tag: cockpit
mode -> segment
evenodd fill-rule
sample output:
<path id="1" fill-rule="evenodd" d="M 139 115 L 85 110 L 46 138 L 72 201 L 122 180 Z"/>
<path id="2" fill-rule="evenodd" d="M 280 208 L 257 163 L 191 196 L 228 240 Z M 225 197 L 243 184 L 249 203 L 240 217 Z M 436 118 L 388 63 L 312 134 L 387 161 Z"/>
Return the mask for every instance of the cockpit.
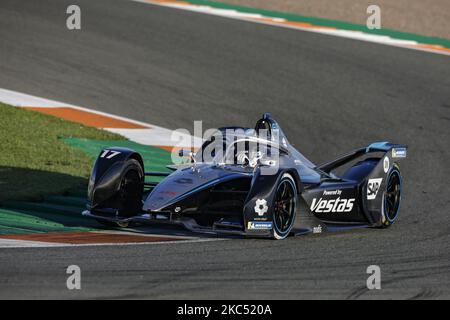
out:
<path id="1" fill-rule="evenodd" d="M 266 114 L 255 124 L 255 129 L 240 127 L 230 127 L 220 128 L 205 141 L 195 157 L 195 162 L 212 163 L 222 165 L 240 165 L 246 167 L 254 167 L 263 160 L 269 161 L 278 157 L 281 151 L 287 153 L 287 144 L 286 139 L 283 134 L 280 142 L 280 131 L 277 123 Z"/>

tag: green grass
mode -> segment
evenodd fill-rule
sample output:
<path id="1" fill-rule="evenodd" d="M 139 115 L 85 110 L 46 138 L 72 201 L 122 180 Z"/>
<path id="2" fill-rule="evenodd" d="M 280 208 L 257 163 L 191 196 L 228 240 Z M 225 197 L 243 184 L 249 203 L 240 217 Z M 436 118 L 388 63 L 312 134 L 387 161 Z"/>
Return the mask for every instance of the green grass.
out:
<path id="1" fill-rule="evenodd" d="M 61 194 L 68 190 L 86 185 L 93 162 L 92 158 L 80 149 L 74 148 L 65 143 L 61 138 L 80 138 L 100 140 L 125 140 L 120 136 L 97 129 L 70 122 L 51 116 L 10 106 L 0 103 L 0 202 L 11 199 L 30 200 L 38 200 L 48 194 Z"/>

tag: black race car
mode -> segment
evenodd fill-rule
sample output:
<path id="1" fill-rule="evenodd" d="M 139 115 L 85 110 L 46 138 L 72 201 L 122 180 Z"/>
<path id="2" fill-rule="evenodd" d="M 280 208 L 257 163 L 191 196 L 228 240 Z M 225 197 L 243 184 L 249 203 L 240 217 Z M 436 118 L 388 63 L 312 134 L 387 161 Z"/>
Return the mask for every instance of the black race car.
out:
<path id="1" fill-rule="evenodd" d="M 277 123 L 268 113 L 256 122 L 256 128 L 229 127 L 221 128 L 205 142 L 197 152 L 180 151 L 180 155 L 189 158 L 186 163 L 168 167 L 174 172 L 169 173 L 145 172 L 142 156 L 132 150 L 114 147 L 102 150 L 94 166 L 89 182 L 87 210 L 82 214 L 110 226 L 126 227 L 130 222 L 145 223 L 169 223 L 180 224 L 192 231 L 199 232 L 233 234 L 282 239 L 291 234 L 320 233 L 329 230 L 356 227 L 388 227 L 396 221 L 401 204 L 402 180 L 398 160 L 406 157 L 407 146 L 380 141 L 353 151 L 333 161 L 320 165 L 313 164 L 291 145 Z M 146 177 L 163 177 L 159 183 L 146 182 Z"/>

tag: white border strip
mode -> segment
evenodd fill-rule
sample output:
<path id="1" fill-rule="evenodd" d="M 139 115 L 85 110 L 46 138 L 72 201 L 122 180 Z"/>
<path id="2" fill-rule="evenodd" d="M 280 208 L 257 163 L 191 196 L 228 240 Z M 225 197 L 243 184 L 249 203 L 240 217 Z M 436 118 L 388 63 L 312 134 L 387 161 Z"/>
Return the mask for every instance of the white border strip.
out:
<path id="1" fill-rule="evenodd" d="M 22 240 L 0 239 L 0 249 L 19 248 L 46 248 L 53 247 L 51 248 L 82 247 L 88 247 L 111 246 L 130 246 L 143 245 L 182 244 L 222 241 L 230 239 L 218 238 L 196 238 L 198 239 L 178 240 L 159 241 L 149 242 L 137 242 L 115 243 L 103 243 L 81 244 L 76 244 L 54 243 L 46 242 L 30 241 Z"/>
<path id="2" fill-rule="evenodd" d="M 227 18 L 245 21 L 291 29 L 299 30 L 357 40 L 416 50 L 428 52 L 450 56 L 450 51 L 433 50 L 432 48 L 422 48 L 419 43 L 413 40 L 406 40 L 394 38 L 384 35 L 369 34 L 361 31 L 357 31 L 338 29 L 330 29 L 312 25 L 310 28 L 285 24 L 286 19 L 249 13 L 242 12 L 232 9 L 226 9 L 216 8 L 204 5 L 198 5 L 186 3 L 180 4 L 173 2 L 159 2 L 148 0 L 131 0 L 131 1 L 183 10 L 200 13 L 224 17 Z"/>
<path id="3" fill-rule="evenodd" d="M 131 141 L 146 145 L 155 146 L 177 146 L 178 142 L 173 140 L 172 137 L 173 130 L 147 123 L 120 116 L 115 115 L 62 102 L 38 97 L 14 91 L 0 88 L 0 102 L 18 107 L 51 108 L 56 108 L 67 107 L 85 112 L 92 113 L 146 127 L 146 129 L 130 129 L 108 128 L 101 128 L 108 131 L 122 135 Z M 193 145 L 196 147 L 200 147 L 203 141 L 201 138 L 195 137 L 188 135 L 182 135 L 183 141 L 193 141 Z M 181 134 L 177 134 L 177 136 L 181 138 Z"/>

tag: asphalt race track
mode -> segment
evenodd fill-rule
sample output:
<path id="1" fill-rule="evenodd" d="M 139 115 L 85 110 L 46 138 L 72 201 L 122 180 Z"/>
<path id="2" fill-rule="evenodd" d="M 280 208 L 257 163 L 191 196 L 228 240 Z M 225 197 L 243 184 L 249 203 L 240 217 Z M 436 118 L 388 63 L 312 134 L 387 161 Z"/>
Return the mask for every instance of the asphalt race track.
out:
<path id="1" fill-rule="evenodd" d="M 0 298 L 246 298 L 250 299 L 345 298 L 450 298 L 450 190 L 447 178 L 450 174 L 450 58 L 446 56 L 228 19 L 127 1 L 77 1 L 82 10 L 82 31 L 67 31 L 65 10 L 73 1 L 43 0 L 39 1 L 1 0 L 0 5 L 0 87 L 92 108 L 175 129 L 182 127 L 192 130 L 194 120 L 204 120 L 204 128 L 235 124 L 252 126 L 263 112 L 270 112 L 280 122 L 291 141 L 313 161 L 319 163 L 374 141 L 386 140 L 409 144 L 409 155 L 402 165 L 405 184 L 401 214 L 397 224 L 387 230 L 360 230 L 292 238 L 282 241 L 243 239 L 172 244 L 52 248 L 0 249 Z M 74 292 L 66 289 L 66 266 L 78 264 L 82 270 L 82 290 Z M 366 286 L 366 268 L 374 263 L 382 269 L 382 290 L 367 291 Z"/>

